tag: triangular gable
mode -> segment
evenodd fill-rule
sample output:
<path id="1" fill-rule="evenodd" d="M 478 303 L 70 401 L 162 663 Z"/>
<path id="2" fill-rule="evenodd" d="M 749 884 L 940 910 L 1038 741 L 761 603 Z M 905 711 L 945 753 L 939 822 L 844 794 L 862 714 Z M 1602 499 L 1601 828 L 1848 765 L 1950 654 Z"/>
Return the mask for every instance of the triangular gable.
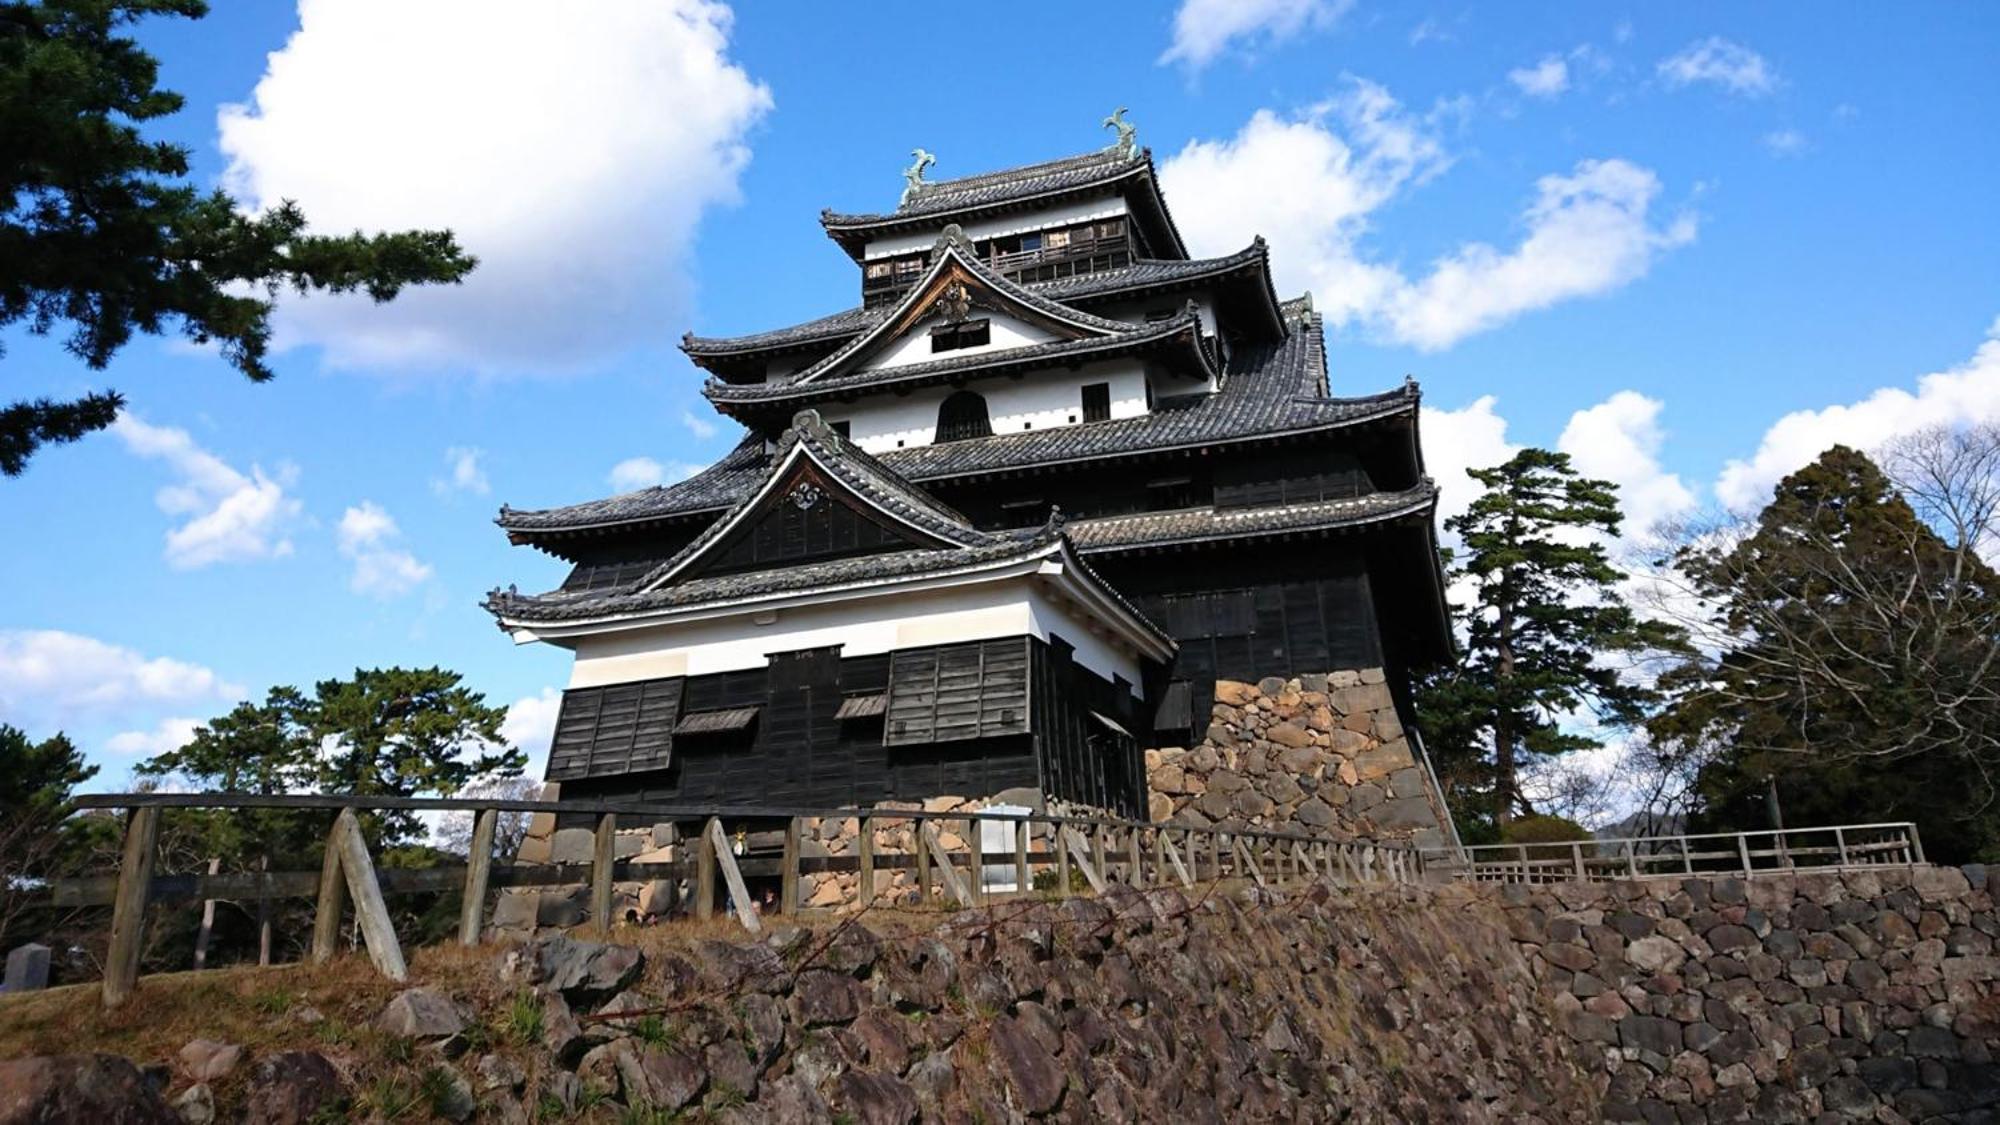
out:
<path id="1" fill-rule="evenodd" d="M 1099 317 L 1038 294 L 994 272 L 978 260 L 964 234 L 954 225 L 937 241 L 930 270 L 876 325 L 801 373 L 790 385 L 798 386 L 852 371 L 904 338 L 923 321 L 939 315 L 963 320 L 975 307 L 995 311 L 1042 328 L 1061 341 L 1111 337 L 1133 333 L 1139 327 L 1126 322 Z"/>
<path id="2" fill-rule="evenodd" d="M 826 426 L 815 411 L 802 411 L 780 440 L 778 452 L 763 482 L 675 556 L 640 581 L 639 590 L 651 590 L 699 575 L 793 565 L 837 557 L 901 550 L 988 546 L 997 538 L 972 526 L 966 518 L 892 472 Z"/>

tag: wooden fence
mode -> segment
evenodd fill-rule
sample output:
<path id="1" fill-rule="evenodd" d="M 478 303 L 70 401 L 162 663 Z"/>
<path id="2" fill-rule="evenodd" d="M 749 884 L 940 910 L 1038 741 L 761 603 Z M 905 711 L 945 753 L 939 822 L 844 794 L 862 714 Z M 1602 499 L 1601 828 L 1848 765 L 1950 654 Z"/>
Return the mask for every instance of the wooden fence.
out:
<path id="1" fill-rule="evenodd" d="M 1603 839 L 1556 843 L 1475 845 L 1463 848 L 1461 857 L 1427 852 L 1430 869 L 1461 879 L 1481 882 L 1542 883 L 1598 879 L 1682 878 L 1699 875 L 1738 875 L 1747 877 L 1810 870 L 1835 871 L 1891 865 L 1904 866 L 1925 863 L 1917 827 L 1911 823 L 1879 823 L 1741 832 Z"/>
<path id="2" fill-rule="evenodd" d="M 138 980 L 146 912 L 151 905 L 174 901 L 317 897 L 310 957 L 320 963 L 335 955 L 344 909 L 351 901 L 365 948 L 380 973 L 404 980 L 406 964 L 384 900 L 385 894 L 463 890 L 459 940 L 471 946 L 483 938 L 488 891 L 504 887 L 590 886 L 590 925 L 608 933 L 617 881 L 668 879 L 694 884 L 693 913 L 705 919 L 716 911 L 719 885 L 745 928 L 756 934 L 762 927 L 746 879 L 779 880 L 778 913 L 804 913 L 801 886 L 809 875 L 854 873 L 853 896 L 817 909 L 828 912 L 866 908 L 880 901 L 882 873 L 912 872 L 918 902 L 941 900 L 963 907 L 1035 893 L 1036 874 L 1053 874 L 1051 893 L 1067 896 L 1077 876 L 1095 893 L 1115 884 L 1138 888 L 1237 878 L 1273 885 L 1317 877 L 1352 882 L 1410 882 L 1423 876 L 1423 857 L 1408 845 L 1339 840 L 1297 832 L 1182 827 L 1094 817 L 1014 812 L 930 812 L 902 809 L 790 809 L 694 807 L 623 802 L 170 793 L 79 796 L 77 808 L 127 810 L 121 865 L 113 875 L 57 880 L 49 886 L 53 906 L 112 906 L 113 922 L 103 981 L 104 1004 L 115 1007 L 129 997 Z M 281 809 L 328 812 L 331 821 L 320 872 L 154 873 L 161 810 L 172 808 Z M 475 818 L 467 863 L 421 869 L 377 869 L 357 817 L 358 812 L 471 812 Z M 588 864 L 494 865 L 493 848 L 500 813 L 546 813 L 595 823 L 593 857 Z M 632 825 L 698 824 L 691 857 L 678 847 L 672 862 L 638 862 L 616 858 L 616 835 L 621 818 Z M 804 856 L 806 825 L 827 818 L 855 822 L 855 855 Z M 728 824 L 781 827 L 784 848 L 778 857 L 739 857 L 732 848 Z M 913 848 L 886 853 L 877 846 L 877 828 L 907 828 Z M 998 822 L 1009 846 L 995 851 L 982 829 Z M 960 847 L 946 848 L 944 831 L 963 827 Z"/>

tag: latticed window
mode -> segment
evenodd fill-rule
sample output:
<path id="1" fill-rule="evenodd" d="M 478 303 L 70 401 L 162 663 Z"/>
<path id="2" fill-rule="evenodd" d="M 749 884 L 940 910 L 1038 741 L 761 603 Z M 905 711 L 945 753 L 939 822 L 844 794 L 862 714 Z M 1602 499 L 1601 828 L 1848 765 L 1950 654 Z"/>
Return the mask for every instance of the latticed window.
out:
<path id="1" fill-rule="evenodd" d="M 940 405 L 935 440 L 940 443 L 992 436 L 992 430 L 986 402 L 979 393 L 961 390 L 948 396 Z"/>

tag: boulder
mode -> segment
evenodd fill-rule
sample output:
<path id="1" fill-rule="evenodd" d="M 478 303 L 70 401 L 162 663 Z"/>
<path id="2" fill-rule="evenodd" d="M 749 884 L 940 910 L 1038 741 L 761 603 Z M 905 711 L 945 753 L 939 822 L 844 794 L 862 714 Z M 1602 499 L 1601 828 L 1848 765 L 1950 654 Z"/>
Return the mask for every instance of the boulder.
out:
<path id="1" fill-rule="evenodd" d="M 229 1074 L 242 1059 L 242 1046 L 202 1038 L 198 1038 L 185 1045 L 179 1053 L 182 1070 L 195 1083 L 213 1082 Z"/>
<path id="2" fill-rule="evenodd" d="M 1032 1116 L 1052 1111 L 1062 1099 L 1066 1083 L 1064 1072 L 1052 1055 L 1018 1019 L 1000 1016 L 989 1025 L 990 1055 L 996 1077 L 1007 1087 L 1021 1109 Z"/>
<path id="3" fill-rule="evenodd" d="M 438 1116 L 453 1122 L 466 1122 L 478 1111 L 479 1104 L 471 1086 L 463 1074 L 449 1064 L 438 1066 L 436 1083 L 429 1099 L 431 1110 Z"/>
<path id="4" fill-rule="evenodd" d="M 407 1039 L 443 1039 L 463 1032 L 466 1024 L 451 1000 L 443 994 L 429 988 L 411 988 L 397 994 L 389 1003 L 376 1021 L 376 1026 L 385 1033 Z"/>
<path id="5" fill-rule="evenodd" d="M 174 1098 L 171 1104 L 185 1125 L 213 1125 L 216 1115 L 213 1093 L 211 1087 L 204 1083 L 198 1083 L 189 1087 Z"/>
<path id="6" fill-rule="evenodd" d="M 628 1105 L 643 1105 L 660 1112 L 671 1114 L 685 1106 L 701 1093 L 707 1082 L 706 1070 L 699 1055 L 687 1049 L 668 1049 L 651 1045 L 636 1045 L 629 1039 L 614 1044 L 611 1055 Z"/>
<path id="7" fill-rule="evenodd" d="M 347 1086 L 340 1074 L 326 1057 L 314 1051 L 291 1051 L 264 1057 L 254 1068 L 245 1100 L 244 1125 L 305 1125 L 335 1111 L 347 1096 Z"/>
<path id="8" fill-rule="evenodd" d="M 638 977 L 643 961 L 643 955 L 635 948 L 572 939 L 566 935 L 553 935 L 536 943 L 533 952 L 537 980 L 548 988 L 564 994 L 573 1001 L 580 997 L 607 996 L 622 990 Z"/>
<path id="9" fill-rule="evenodd" d="M 177 1125 L 182 1119 L 130 1060 L 111 1054 L 73 1054 L 31 1057 L 0 1063 L 0 1124 L 13 1125 L 114 1122 L 123 1125 Z"/>
<path id="10" fill-rule="evenodd" d="M 917 1095 L 910 1085 L 894 1074 L 849 1069 L 840 1075 L 834 1084 L 832 1105 L 845 1111 L 845 1118 L 861 1125 L 907 1125 L 917 1117 L 919 1110 Z"/>

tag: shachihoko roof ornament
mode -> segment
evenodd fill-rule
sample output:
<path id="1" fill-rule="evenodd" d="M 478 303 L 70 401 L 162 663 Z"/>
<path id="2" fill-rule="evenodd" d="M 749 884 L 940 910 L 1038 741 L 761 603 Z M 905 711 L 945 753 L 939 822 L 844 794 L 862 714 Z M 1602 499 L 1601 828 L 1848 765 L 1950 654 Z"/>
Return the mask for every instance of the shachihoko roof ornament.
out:
<path id="1" fill-rule="evenodd" d="M 1128 112 L 1127 107 L 1121 106 L 1103 120 L 1102 127 L 1117 130 L 1117 139 L 1103 151 L 1131 160 L 1137 153 L 1136 135 L 1137 131 L 1136 124 L 1126 121 L 1123 115 Z"/>
<path id="2" fill-rule="evenodd" d="M 898 206 L 906 205 L 910 199 L 925 183 L 923 177 L 925 169 L 936 162 L 935 156 L 919 146 L 912 150 L 913 164 L 901 172 L 906 182 Z"/>

